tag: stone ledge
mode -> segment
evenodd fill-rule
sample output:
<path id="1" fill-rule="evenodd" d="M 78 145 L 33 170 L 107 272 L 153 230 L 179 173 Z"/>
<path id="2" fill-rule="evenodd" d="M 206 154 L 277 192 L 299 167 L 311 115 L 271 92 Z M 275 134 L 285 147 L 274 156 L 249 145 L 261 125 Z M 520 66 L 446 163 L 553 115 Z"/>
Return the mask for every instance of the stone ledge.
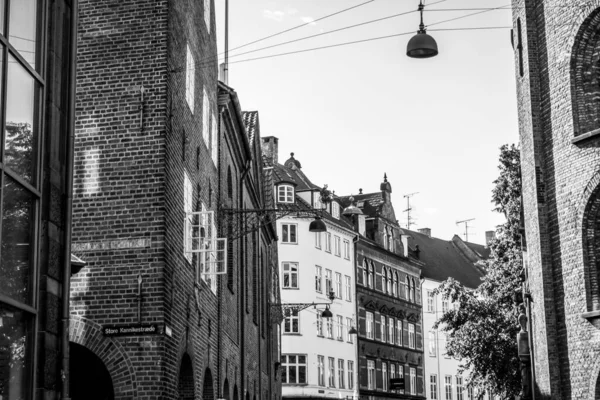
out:
<path id="1" fill-rule="evenodd" d="M 599 329 L 600 329 L 600 310 L 596 310 L 594 311 L 586 312 L 580 315 L 582 316 L 582 317 L 586 319 L 594 326 Z"/>
<path id="2" fill-rule="evenodd" d="M 581 135 L 579 135 L 572 139 L 572 144 L 577 144 L 583 141 L 596 137 L 600 137 L 600 129 L 596 129 L 585 133 Z"/>

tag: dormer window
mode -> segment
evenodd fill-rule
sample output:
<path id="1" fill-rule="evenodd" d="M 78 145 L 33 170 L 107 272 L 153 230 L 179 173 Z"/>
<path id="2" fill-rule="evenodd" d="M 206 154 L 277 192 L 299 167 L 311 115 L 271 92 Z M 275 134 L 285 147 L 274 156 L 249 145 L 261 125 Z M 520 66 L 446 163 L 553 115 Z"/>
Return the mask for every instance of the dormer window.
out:
<path id="1" fill-rule="evenodd" d="M 331 204 L 331 214 L 334 218 L 339 219 L 340 217 L 340 206 L 337 202 L 333 201 Z"/>
<path id="2" fill-rule="evenodd" d="M 278 193 L 277 198 L 279 203 L 294 203 L 294 190 L 293 186 L 284 184 L 278 186 Z"/>

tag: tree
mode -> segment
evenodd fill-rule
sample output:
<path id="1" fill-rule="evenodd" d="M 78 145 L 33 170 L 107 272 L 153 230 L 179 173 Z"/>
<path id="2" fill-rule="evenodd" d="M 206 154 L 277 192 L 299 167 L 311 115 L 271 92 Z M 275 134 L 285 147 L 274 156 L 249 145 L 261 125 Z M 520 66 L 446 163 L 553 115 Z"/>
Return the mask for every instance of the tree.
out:
<path id="1" fill-rule="evenodd" d="M 524 279 L 520 242 L 520 210 L 521 188 L 520 161 L 519 149 L 514 145 L 504 145 L 500 148 L 499 167 L 500 173 L 492 193 L 492 201 L 495 205 L 495 211 L 504 213 L 507 222 L 497 228 L 496 237 L 489 244 L 491 253 L 488 259 L 480 263 L 486 272 L 481 284 L 476 290 L 470 290 L 451 278 L 441 284 L 437 291 L 444 298 L 451 300 L 457 306 L 444 313 L 434 326 L 445 332 L 447 336 L 446 350 L 449 355 L 459 360 L 461 371 L 466 371 L 469 375 L 468 386 L 480 389 L 489 389 L 503 398 L 513 398 L 520 392 L 520 375 L 516 336 L 519 331 L 518 318 L 519 312 L 514 302 L 514 293 L 520 290 Z M 479 397 L 484 396 L 480 390 Z"/>

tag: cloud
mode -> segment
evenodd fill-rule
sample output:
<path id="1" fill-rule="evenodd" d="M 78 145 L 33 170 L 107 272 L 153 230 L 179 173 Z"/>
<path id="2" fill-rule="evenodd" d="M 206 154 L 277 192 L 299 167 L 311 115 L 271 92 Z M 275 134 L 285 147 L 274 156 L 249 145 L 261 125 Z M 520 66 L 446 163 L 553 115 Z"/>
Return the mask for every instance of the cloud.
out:
<path id="1" fill-rule="evenodd" d="M 285 9 L 287 10 L 286 11 L 288 15 L 295 15 L 298 11 L 298 10 L 294 8 L 289 7 Z"/>
<path id="2" fill-rule="evenodd" d="M 265 9 L 264 11 L 263 9 L 263 16 L 268 19 L 275 20 L 273 21 L 281 22 L 285 16 L 285 12 L 277 10 L 273 10 L 273 11 Z"/>
<path id="3" fill-rule="evenodd" d="M 300 18 L 303 22 L 314 26 L 315 24 L 316 26 L 316 22 L 314 22 L 314 18 L 308 16 L 304 16 Z"/>

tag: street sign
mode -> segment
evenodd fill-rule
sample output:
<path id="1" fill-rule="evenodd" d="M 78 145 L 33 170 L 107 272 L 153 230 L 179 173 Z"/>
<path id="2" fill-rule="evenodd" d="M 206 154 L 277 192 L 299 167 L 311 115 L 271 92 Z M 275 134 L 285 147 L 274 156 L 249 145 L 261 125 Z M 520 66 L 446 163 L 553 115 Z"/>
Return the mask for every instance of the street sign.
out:
<path id="1" fill-rule="evenodd" d="M 390 379 L 390 389 L 393 390 L 403 390 L 405 389 L 405 385 L 404 378 L 394 378 Z"/>
<path id="2" fill-rule="evenodd" d="M 155 324 L 129 324 L 125 325 L 106 325 L 102 327 L 102 332 L 105 337 L 130 336 L 141 336 L 163 334 L 163 325 Z"/>

